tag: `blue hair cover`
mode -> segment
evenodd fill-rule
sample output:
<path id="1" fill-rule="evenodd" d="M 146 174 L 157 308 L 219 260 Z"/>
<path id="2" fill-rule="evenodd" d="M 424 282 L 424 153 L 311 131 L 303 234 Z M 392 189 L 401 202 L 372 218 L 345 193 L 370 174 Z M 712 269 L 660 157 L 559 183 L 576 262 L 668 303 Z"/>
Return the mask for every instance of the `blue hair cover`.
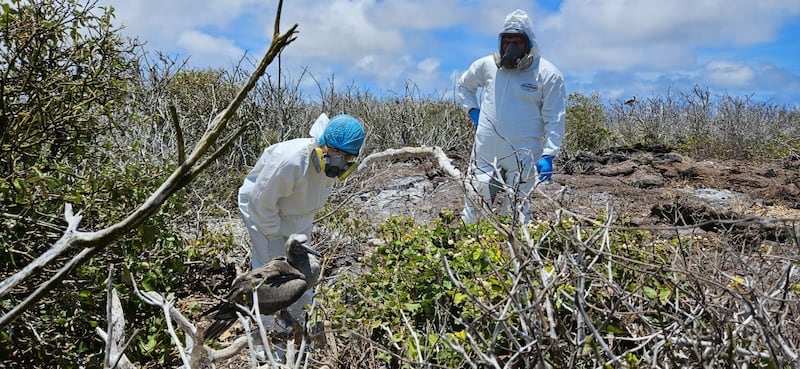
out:
<path id="1" fill-rule="evenodd" d="M 319 141 L 320 145 L 325 145 L 345 152 L 352 155 L 358 155 L 365 138 L 365 131 L 360 121 L 352 116 L 346 114 L 343 114 L 332 117 Z"/>

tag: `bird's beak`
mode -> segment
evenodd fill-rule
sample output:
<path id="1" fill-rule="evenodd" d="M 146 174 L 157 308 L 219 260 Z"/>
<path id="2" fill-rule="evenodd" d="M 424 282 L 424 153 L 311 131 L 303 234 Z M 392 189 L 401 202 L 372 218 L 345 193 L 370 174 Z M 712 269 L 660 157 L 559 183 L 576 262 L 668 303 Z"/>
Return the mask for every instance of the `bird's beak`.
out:
<path id="1" fill-rule="evenodd" d="M 301 245 L 305 250 L 308 253 L 314 255 L 319 258 L 322 258 L 322 255 L 318 252 L 306 244 L 305 243 Z"/>

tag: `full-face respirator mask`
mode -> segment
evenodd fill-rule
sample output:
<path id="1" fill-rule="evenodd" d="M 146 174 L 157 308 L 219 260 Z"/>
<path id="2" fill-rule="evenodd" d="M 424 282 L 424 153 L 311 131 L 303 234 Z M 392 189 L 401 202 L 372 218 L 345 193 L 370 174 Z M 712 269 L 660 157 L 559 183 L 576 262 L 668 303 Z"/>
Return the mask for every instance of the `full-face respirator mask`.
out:
<path id="1" fill-rule="evenodd" d="M 533 55 L 531 55 L 531 42 L 529 37 L 522 31 L 514 28 L 510 28 L 498 35 L 498 47 L 499 53 L 494 53 L 494 58 L 498 68 L 509 69 L 524 69 L 530 66 L 533 61 Z M 518 47 L 516 43 L 509 41 L 504 48 L 503 42 L 505 37 L 514 37 L 522 37 L 525 41 L 523 48 Z"/>
<path id="2" fill-rule="evenodd" d="M 333 156 L 323 153 L 322 148 L 315 148 L 311 158 L 312 164 L 318 173 L 323 173 L 330 178 L 337 178 L 340 180 L 344 180 L 355 168 L 354 163 L 349 163 L 346 161 L 344 156 Z"/>
<path id="3" fill-rule="evenodd" d="M 510 69 L 517 68 L 519 60 L 524 56 L 524 51 L 518 48 L 515 43 L 510 43 L 506 48 L 501 58 L 500 64 L 502 68 Z"/>

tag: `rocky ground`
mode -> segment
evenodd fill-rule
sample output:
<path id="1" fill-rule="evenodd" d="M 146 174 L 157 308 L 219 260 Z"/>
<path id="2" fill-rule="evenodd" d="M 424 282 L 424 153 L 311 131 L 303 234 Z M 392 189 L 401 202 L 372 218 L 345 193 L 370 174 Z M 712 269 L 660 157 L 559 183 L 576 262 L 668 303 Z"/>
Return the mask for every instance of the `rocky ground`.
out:
<path id="1" fill-rule="evenodd" d="M 580 153 L 566 161 L 556 162 L 556 172 L 551 180 L 540 185 L 532 207 L 534 217 L 551 220 L 558 212 L 584 217 L 600 216 L 611 210 L 631 226 L 658 228 L 679 225 L 683 231 L 710 232 L 742 232 L 753 241 L 764 240 L 783 241 L 790 236 L 780 231 L 781 219 L 797 221 L 800 217 L 800 156 L 796 155 L 780 160 L 744 161 L 698 161 L 659 147 L 628 147 L 609 150 L 598 154 Z M 407 159 L 402 161 L 374 164 L 371 169 L 359 173 L 355 182 L 360 192 L 352 201 L 377 223 L 393 215 L 413 216 L 418 222 L 425 223 L 438 216 L 441 209 L 446 208 L 459 212 L 463 206 L 463 193 L 461 182 L 444 174 L 433 160 L 426 159 Z M 448 156 L 458 169 L 465 170 L 468 155 L 450 152 Z"/>

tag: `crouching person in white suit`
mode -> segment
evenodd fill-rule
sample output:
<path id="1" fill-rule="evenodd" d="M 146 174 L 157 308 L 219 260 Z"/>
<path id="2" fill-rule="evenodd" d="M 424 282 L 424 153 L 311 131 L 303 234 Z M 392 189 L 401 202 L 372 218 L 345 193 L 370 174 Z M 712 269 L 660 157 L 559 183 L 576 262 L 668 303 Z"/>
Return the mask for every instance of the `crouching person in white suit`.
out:
<path id="1" fill-rule="evenodd" d="M 323 113 L 312 126 L 309 138 L 299 138 L 277 143 L 266 148 L 238 190 L 238 204 L 241 216 L 252 241 L 251 259 L 252 268 L 256 268 L 279 256 L 285 256 L 285 242 L 292 233 L 304 234 L 311 239 L 314 216 L 326 203 L 336 180 L 342 180 L 352 171 L 365 139 L 365 131 L 360 121 L 349 115 L 337 115 L 330 119 Z M 290 312 L 297 321 L 304 322 L 304 306 L 311 303 L 314 289 L 310 289 L 290 308 Z M 261 317 L 267 329 L 278 329 L 272 317 Z M 309 281 L 309 287 L 317 282 Z"/>

